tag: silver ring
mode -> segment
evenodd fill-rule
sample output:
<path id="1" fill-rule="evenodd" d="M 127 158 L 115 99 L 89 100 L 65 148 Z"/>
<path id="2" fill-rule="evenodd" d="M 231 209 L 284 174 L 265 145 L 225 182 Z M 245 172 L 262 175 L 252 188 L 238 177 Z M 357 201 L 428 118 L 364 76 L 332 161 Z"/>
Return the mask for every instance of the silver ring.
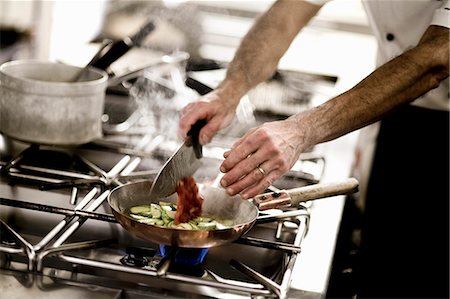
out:
<path id="1" fill-rule="evenodd" d="M 259 165 L 257 168 L 263 176 L 265 176 L 265 172 Z"/>

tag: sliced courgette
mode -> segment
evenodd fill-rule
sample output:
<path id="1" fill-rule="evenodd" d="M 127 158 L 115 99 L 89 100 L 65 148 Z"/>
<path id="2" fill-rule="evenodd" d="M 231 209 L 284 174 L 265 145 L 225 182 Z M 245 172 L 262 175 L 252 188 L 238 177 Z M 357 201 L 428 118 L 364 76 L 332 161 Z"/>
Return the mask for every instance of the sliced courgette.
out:
<path id="1" fill-rule="evenodd" d="M 160 206 L 155 204 L 151 204 L 151 217 L 154 218 L 161 218 L 162 214 L 162 211 Z"/>
<path id="2" fill-rule="evenodd" d="M 199 223 L 197 225 L 199 229 L 210 230 L 216 229 L 216 223 L 214 222 L 197 222 Z"/>
<path id="3" fill-rule="evenodd" d="M 151 209 L 152 208 L 148 205 L 137 205 L 139 206 L 134 206 L 130 208 L 130 212 L 134 214 L 141 214 L 141 215 L 146 213 L 150 213 Z"/>

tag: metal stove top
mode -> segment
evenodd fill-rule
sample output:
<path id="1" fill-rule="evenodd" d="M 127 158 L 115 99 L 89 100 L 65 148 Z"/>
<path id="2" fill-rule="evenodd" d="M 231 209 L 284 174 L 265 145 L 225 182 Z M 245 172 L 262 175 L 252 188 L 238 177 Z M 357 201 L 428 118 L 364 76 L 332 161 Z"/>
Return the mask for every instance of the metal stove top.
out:
<path id="1" fill-rule="evenodd" d="M 8 298 L 84 298 L 91 296 L 99 298 L 289 298 L 291 275 L 307 231 L 310 217 L 309 205 L 281 210 L 276 209 L 261 213 L 256 225 L 245 235 L 233 243 L 208 249 L 203 261 L 196 266 L 177 263 L 176 253 L 165 257 L 158 245 L 134 237 L 116 222 L 106 201 L 107 196 L 112 188 L 127 182 L 152 178 L 180 142 L 148 129 L 149 124 L 141 121 L 131 112 L 118 124 L 105 123 L 106 133 L 103 139 L 75 148 L 63 148 L 33 145 L 11 140 L 8 153 L 1 156 L 0 208 L 0 292 Z M 312 150 L 303 155 L 288 174 L 274 183 L 271 189 L 286 189 L 319 182 L 326 162 Z M 194 176 L 198 183 L 212 184 L 216 181 L 223 153 L 240 133 L 232 129 L 220 135 L 204 148 L 203 165 Z M 240 130 L 265 120 L 261 117 L 256 117 L 253 123 L 239 124 L 233 129 Z"/>

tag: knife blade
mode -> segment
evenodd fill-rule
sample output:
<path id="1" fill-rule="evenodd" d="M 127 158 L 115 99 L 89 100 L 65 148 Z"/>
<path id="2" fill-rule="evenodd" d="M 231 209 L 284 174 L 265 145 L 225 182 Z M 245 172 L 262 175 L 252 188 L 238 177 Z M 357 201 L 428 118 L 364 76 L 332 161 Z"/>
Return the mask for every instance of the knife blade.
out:
<path id="1" fill-rule="evenodd" d="M 203 119 L 196 122 L 191 128 L 186 139 L 183 143 L 169 159 L 163 165 L 152 184 L 150 195 L 152 198 L 157 197 L 159 198 L 168 196 L 172 194 L 176 191 L 177 182 L 181 179 L 193 175 L 201 165 L 202 151 L 202 147 L 199 142 L 199 131 L 206 124 L 206 120 Z"/>

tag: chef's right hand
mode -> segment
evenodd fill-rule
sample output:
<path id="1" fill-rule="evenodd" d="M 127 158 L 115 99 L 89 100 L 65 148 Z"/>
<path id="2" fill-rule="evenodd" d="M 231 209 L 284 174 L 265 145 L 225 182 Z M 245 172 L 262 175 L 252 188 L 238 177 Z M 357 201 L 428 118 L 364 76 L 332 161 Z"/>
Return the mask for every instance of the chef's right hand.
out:
<path id="1" fill-rule="evenodd" d="M 216 89 L 200 98 L 197 102 L 190 103 L 184 107 L 181 111 L 179 125 L 179 134 L 184 140 L 187 136 L 187 133 L 193 124 L 202 119 L 206 119 L 207 121 L 206 125 L 200 130 L 199 139 L 200 144 L 204 145 L 210 142 L 213 137 L 219 130 L 228 126 L 233 120 L 238 102 L 229 98 L 223 94 L 220 90 Z"/>

